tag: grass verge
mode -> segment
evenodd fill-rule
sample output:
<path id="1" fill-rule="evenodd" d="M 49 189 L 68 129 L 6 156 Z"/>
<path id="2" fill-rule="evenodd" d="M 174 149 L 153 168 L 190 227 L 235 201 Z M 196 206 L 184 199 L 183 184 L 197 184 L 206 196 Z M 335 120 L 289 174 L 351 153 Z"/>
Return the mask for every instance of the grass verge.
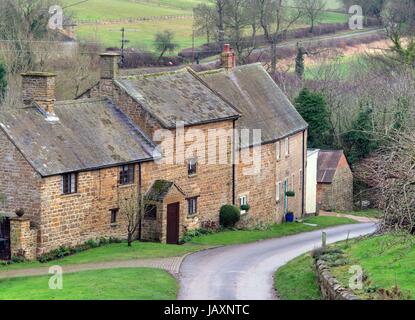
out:
<path id="1" fill-rule="evenodd" d="M 178 288 L 176 281 L 171 275 L 164 271 L 155 269 L 143 268 L 136 268 L 132 269 L 114 269 L 89 271 L 63 275 L 63 290 L 51 290 L 49 287 L 49 276 L 18 278 L 0 280 L 0 300 L 113 300 L 172 300 L 176 299 Z"/>
<path id="2" fill-rule="evenodd" d="M 265 230 L 257 230 L 247 231 L 243 230 L 233 231 L 225 231 L 193 238 L 192 242 L 193 244 L 214 246 L 240 244 L 281 237 L 295 234 L 303 232 L 313 231 L 329 227 L 347 224 L 355 224 L 356 221 L 348 218 L 328 217 L 320 216 L 322 217 L 314 217 L 308 218 L 303 221 L 310 224 L 314 224 L 317 226 L 312 226 L 301 223 L 284 224 L 274 225 Z"/>
<path id="3" fill-rule="evenodd" d="M 372 237 L 361 240 L 353 240 L 348 246 L 344 243 L 337 245 L 344 253 L 347 263 L 343 265 L 332 268 L 332 273 L 345 287 L 349 287 L 349 280 L 351 276 L 349 272 L 350 267 L 354 265 L 360 265 L 364 272 L 364 278 L 363 289 L 353 291 L 362 299 L 415 299 L 415 237 L 413 236 L 398 234 L 389 234 L 385 235 Z M 394 287 L 400 288 L 398 293 L 393 294 Z M 385 290 L 392 294 L 388 295 Z"/>
<path id="4" fill-rule="evenodd" d="M 321 293 L 317 283 L 317 279 L 313 265 L 313 259 L 309 253 L 308 253 L 293 260 L 279 269 L 275 274 L 274 281 L 277 292 L 279 296 L 282 300 L 321 300 Z"/>
<path id="5" fill-rule="evenodd" d="M 155 243 L 134 242 L 132 247 L 128 247 L 126 243 L 124 243 L 106 245 L 98 248 L 94 248 L 77 254 L 43 264 L 37 261 L 20 263 L 4 266 L 0 266 L 0 271 L 12 270 L 19 269 L 36 268 L 55 265 L 58 264 L 63 266 L 66 265 L 92 263 L 98 263 L 102 262 L 141 259 L 174 257 L 182 256 L 188 253 L 199 251 L 207 248 L 208 246 L 192 244 L 188 244 L 180 246 Z"/>

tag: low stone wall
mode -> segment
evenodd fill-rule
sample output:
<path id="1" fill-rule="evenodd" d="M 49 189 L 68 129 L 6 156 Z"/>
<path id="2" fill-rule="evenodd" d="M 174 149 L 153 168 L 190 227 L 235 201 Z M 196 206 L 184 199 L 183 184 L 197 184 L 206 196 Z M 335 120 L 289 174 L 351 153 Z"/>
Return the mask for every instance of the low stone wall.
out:
<path id="1" fill-rule="evenodd" d="M 330 269 L 323 260 L 317 260 L 315 263 L 316 270 L 318 282 L 322 293 L 323 299 L 328 300 L 361 300 L 351 292 L 351 290 L 344 288 L 339 282 L 331 273 Z"/>

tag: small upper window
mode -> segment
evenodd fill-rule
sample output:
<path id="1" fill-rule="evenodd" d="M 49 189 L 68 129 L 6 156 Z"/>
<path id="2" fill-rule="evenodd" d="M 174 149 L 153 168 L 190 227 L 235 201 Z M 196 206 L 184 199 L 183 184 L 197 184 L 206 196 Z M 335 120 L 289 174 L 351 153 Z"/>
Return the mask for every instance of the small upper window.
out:
<path id="1" fill-rule="evenodd" d="M 188 175 L 191 176 L 197 174 L 197 160 L 195 159 L 190 159 L 188 163 Z"/>
<path id="2" fill-rule="evenodd" d="M 124 185 L 133 184 L 134 182 L 134 165 L 125 165 L 121 167 L 120 174 L 120 185 Z"/>
<path id="3" fill-rule="evenodd" d="M 290 139 L 287 137 L 285 140 L 285 155 L 286 157 L 290 155 L 290 147 L 289 142 L 290 144 Z"/>
<path id="4" fill-rule="evenodd" d="M 276 159 L 278 162 L 281 158 L 281 143 L 282 142 L 278 141 L 276 143 Z"/>
<path id="5" fill-rule="evenodd" d="M 196 197 L 192 198 L 189 198 L 188 201 L 188 215 L 191 216 L 195 215 L 197 214 L 198 206 L 198 198 Z"/>
<path id="6" fill-rule="evenodd" d="M 78 177 L 77 173 L 72 173 L 70 174 L 66 174 L 62 175 L 62 194 L 72 194 L 77 193 L 77 183 Z"/>

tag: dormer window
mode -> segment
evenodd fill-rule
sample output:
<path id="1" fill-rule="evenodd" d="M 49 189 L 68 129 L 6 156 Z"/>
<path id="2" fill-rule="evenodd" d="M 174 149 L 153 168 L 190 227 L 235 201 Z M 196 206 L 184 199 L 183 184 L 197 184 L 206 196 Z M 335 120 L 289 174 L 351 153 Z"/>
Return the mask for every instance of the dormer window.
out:
<path id="1" fill-rule="evenodd" d="M 195 159 L 190 159 L 188 162 L 188 174 L 189 176 L 193 176 L 197 174 L 197 160 Z"/>
<path id="2" fill-rule="evenodd" d="M 77 193 L 77 189 L 78 175 L 77 173 L 69 173 L 71 174 L 66 174 L 62 175 L 62 194 L 66 195 L 69 194 L 73 194 Z"/>

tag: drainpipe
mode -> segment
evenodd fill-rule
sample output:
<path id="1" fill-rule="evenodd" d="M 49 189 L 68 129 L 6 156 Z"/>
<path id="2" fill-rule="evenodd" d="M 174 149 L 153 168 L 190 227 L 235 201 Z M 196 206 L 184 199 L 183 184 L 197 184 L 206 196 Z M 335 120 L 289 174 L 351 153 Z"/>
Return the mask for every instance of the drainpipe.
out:
<path id="1" fill-rule="evenodd" d="M 306 161 L 305 157 L 306 155 L 305 150 L 306 144 L 305 137 L 307 130 L 304 130 L 303 132 L 302 145 L 302 173 L 303 171 L 302 178 L 302 218 L 304 218 L 305 214 L 305 181 L 306 171 L 305 173 L 306 167 Z"/>
<path id="2" fill-rule="evenodd" d="M 236 157 L 236 130 L 235 132 L 236 126 L 236 120 L 233 120 L 233 133 L 232 160 L 232 203 L 235 207 L 236 203 Z"/>
<path id="3" fill-rule="evenodd" d="M 141 203 L 142 199 L 142 165 L 140 162 L 138 165 L 138 190 L 139 202 L 142 207 L 144 205 Z M 142 235 L 142 217 L 141 215 L 139 223 L 139 227 L 138 240 L 141 241 Z"/>

